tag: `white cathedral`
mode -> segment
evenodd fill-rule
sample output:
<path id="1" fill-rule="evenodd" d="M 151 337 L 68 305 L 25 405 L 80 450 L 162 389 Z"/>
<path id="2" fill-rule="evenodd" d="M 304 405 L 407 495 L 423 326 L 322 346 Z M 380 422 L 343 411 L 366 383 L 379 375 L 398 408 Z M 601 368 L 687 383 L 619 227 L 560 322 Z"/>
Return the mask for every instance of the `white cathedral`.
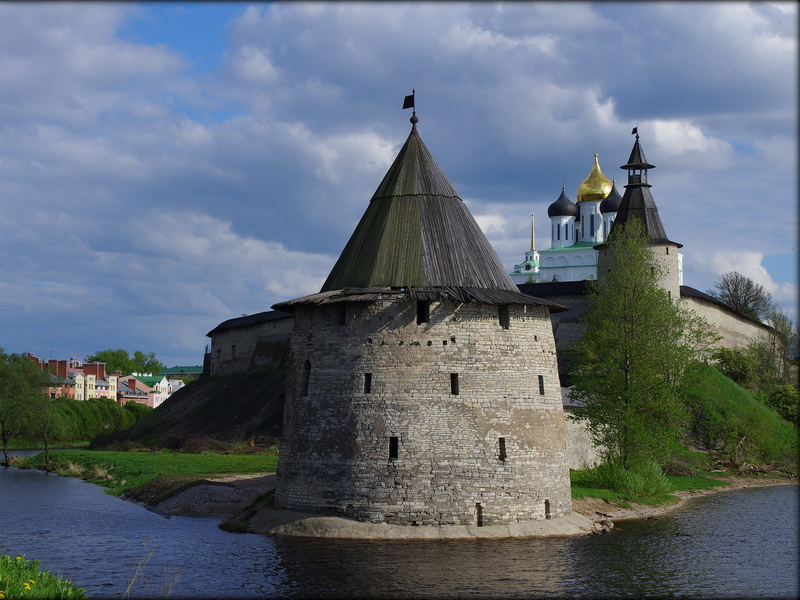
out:
<path id="1" fill-rule="evenodd" d="M 615 182 L 608 179 L 603 173 L 599 164 L 599 155 L 595 152 L 593 165 L 589 174 L 577 189 L 577 203 L 571 201 L 567 196 L 564 185 L 559 197 L 548 208 L 548 216 L 551 221 L 551 248 L 543 250 L 536 250 L 533 214 L 531 225 L 531 245 L 522 263 L 515 265 L 510 275 L 515 284 L 593 280 L 597 278 L 597 251 L 595 246 L 605 241 L 615 220 L 622 198 L 616 188 Z M 683 285 L 683 254 L 678 253 L 679 285 Z"/>

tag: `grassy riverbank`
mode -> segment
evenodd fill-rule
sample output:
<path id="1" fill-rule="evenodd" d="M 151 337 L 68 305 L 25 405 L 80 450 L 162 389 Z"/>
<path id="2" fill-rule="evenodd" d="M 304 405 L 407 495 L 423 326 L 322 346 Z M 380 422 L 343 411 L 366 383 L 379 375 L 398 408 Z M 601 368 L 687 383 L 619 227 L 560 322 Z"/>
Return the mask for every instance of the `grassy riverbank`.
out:
<path id="1" fill-rule="evenodd" d="M 260 454 L 224 454 L 209 452 L 202 454 L 194 454 L 165 451 L 155 452 L 138 452 L 87 450 L 58 451 L 51 453 L 51 471 L 64 476 L 77 477 L 106 488 L 108 493 L 128 498 L 152 506 L 198 483 L 239 475 L 244 477 L 276 472 L 279 450 L 274 446 Z M 682 495 L 732 487 L 734 480 L 744 480 L 736 470 L 718 468 L 706 454 L 693 453 L 692 475 L 666 475 L 668 488 L 657 494 L 637 494 L 591 485 L 593 480 L 589 471 L 571 471 L 572 497 L 579 502 L 592 497 L 625 509 L 633 505 L 655 507 L 671 505 Z M 755 481 L 767 479 L 779 482 L 791 480 L 794 470 L 779 471 L 746 475 Z M 39 454 L 14 461 L 14 467 L 44 469 L 44 455 Z"/>
<path id="2" fill-rule="evenodd" d="M 6 599 L 8 600 L 20 598 L 43 598 L 63 600 L 80 600 L 85 598 L 85 590 L 69 582 L 54 576 L 47 571 L 40 570 L 40 564 L 38 560 L 29 561 L 22 557 L 12 557 L 5 555 L 0 555 L 0 600 Z"/>
<path id="3" fill-rule="evenodd" d="M 729 486 L 730 482 L 721 478 L 732 475 L 728 473 L 721 473 L 719 477 L 713 477 L 700 475 L 696 476 L 666 476 L 670 489 L 666 492 L 653 495 L 639 495 L 608 489 L 593 487 L 586 484 L 586 471 L 571 471 L 570 475 L 572 487 L 572 498 L 579 500 L 586 498 L 596 498 L 608 501 L 623 507 L 629 506 L 631 502 L 652 506 L 656 506 L 673 501 L 673 492 L 682 491 L 691 491 L 708 490 L 716 488 Z"/>
<path id="4" fill-rule="evenodd" d="M 160 487 L 174 490 L 196 481 L 238 474 L 270 473 L 276 471 L 278 456 L 277 447 L 272 447 L 262 454 L 219 454 L 215 453 L 191 454 L 165 451 L 157 452 L 138 452 L 83 450 L 57 451 L 50 454 L 50 470 L 58 475 L 76 477 L 107 488 L 108 493 L 117 496 L 129 493 L 142 486 L 153 487 L 153 481 L 160 482 Z M 32 456 L 16 460 L 12 466 L 23 468 L 44 469 L 44 454 Z"/>

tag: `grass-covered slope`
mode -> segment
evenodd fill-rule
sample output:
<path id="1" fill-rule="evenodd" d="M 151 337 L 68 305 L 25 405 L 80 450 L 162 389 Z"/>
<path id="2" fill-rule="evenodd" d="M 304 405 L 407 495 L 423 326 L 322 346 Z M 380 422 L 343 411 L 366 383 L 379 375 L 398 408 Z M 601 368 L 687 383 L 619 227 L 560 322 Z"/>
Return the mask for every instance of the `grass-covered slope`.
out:
<path id="1" fill-rule="evenodd" d="M 699 375 L 688 388 L 690 413 L 692 417 L 692 437 L 706 450 L 717 450 L 727 455 L 734 463 L 741 464 L 748 462 L 796 461 L 798 449 L 798 429 L 792 424 L 782 419 L 747 391 L 710 365 L 701 365 Z"/>
<path id="2" fill-rule="evenodd" d="M 106 447 L 114 443 L 129 441 L 153 447 L 178 448 L 184 447 L 193 440 L 198 440 L 203 438 L 227 442 L 252 441 L 269 443 L 281 435 L 285 382 L 285 375 L 282 369 L 199 379 L 179 390 L 160 406 L 125 431 L 96 440 L 92 447 Z"/>

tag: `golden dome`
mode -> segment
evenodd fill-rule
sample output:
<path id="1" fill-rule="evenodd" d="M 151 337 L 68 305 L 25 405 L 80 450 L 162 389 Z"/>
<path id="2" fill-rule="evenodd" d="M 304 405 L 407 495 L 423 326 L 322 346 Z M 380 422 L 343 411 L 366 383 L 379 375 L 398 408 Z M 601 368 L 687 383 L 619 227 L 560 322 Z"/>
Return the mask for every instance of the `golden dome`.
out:
<path id="1" fill-rule="evenodd" d="M 579 186 L 577 192 L 577 202 L 596 201 L 601 201 L 605 199 L 611 191 L 613 187 L 613 183 L 603 174 L 600 168 L 598 158 L 599 154 L 595 153 L 594 158 L 594 164 L 589 174 L 586 178 Z"/>

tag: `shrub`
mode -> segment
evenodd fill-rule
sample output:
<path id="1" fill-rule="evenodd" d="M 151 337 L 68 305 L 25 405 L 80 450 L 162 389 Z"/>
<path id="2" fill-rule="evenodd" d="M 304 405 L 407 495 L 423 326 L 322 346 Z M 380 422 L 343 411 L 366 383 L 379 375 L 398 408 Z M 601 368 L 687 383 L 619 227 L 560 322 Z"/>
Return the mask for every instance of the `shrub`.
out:
<path id="1" fill-rule="evenodd" d="M 131 413 L 135 417 L 135 421 L 139 421 L 143 417 L 154 410 L 153 408 L 136 402 L 128 402 L 122 407 Z"/>
<path id="2" fill-rule="evenodd" d="M 586 471 L 580 482 L 582 486 L 615 491 L 633 498 L 647 498 L 671 492 L 671 486 L 666 476 L 658 464 L 654 461 L 645 461 L 626 468 L 616 463 L 605 463 Z"/>
<path id="3" fill-rule="evenodd" d="M 765 398 L 765 403 L 787 421 L 800 425 L 800 393 L 797 388 L 792 385 L 786 384 L 774 386 L 766 395 Z"/>
<path id="4" fill-rule="evenodd" d="M 756 363 L 750 355 L 744 352 L 727 348 L 719 348 L 714 351 L 712 356 L 719 371 L 729 378 L 738 383 L 745 386 L 749 385 L 756 380 Z"/>

